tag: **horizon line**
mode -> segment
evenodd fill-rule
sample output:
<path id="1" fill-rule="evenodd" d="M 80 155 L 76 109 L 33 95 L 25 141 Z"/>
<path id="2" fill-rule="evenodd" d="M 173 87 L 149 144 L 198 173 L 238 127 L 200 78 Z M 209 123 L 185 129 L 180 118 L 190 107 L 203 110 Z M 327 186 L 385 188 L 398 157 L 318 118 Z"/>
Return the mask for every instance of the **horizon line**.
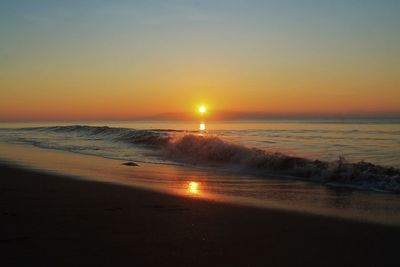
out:
<path id="1" fill-rule="evenodd" d="M 337 120 L 349 120 L 353 119 L 374 120 L 383 120 L 387 119 L 392 120 L 400 120 L 400 111 L 388 112 L 365 112 L 361 111 L 357 112 L 335 113 L 275 113 L 267 112 L 225 111 L 211 111 L 206 115 L 204 116 L 207 121 L 222 121 L 269 120 L 299 120 L 303 119 L 310 120 L 324 119 Z M 147 116 L 100 116 L 96 118 L 92 117 L 93 116 L 78 118 L 72 118 L 72 116 L 61 116 L 58 118 L 51 117 L 43 118 L 12 118 L 8 119 L 4 118 L 0 119 L 0 122 L 28 122 L 73 121 L 190 121 L 197 120 L 201 117 L 193 112 L 168 112 Z"/>

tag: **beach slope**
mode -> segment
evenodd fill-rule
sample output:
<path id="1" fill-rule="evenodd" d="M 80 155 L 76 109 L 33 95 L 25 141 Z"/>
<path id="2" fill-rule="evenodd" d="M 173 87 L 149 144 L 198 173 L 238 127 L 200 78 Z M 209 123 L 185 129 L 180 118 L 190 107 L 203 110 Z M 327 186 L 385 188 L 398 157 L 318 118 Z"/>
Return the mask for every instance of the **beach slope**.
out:
<path id="1" fill-rule="evenodd" d="M 146 265 L 201 266 L 305 266 L 316 265 L 388 266 L 397 264 L 398 243 L 400 239 L 400 227 L 386 226 L 291 212 L 236 206 L 190 198 L 178 197 L 105 183 L 82 181 L 70 177 L 27 170 L 2 164 L 0 168 L 0 266 L 142 266 Z"/>

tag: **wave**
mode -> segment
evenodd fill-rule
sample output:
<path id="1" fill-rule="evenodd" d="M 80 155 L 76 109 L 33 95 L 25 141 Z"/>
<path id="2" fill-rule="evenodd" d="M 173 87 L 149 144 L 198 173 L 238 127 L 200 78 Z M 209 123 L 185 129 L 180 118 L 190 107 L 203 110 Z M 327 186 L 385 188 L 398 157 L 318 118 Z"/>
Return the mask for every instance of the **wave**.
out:
<path id="1" fill-rule="evenodd" d="M 273 153 L 255 148 L 251 148 L 236 144 L 231 143 L 224 141 L 217 137 L 213 137 L 194 135 L 186 135 L 168 144 L 167 149 L 168 157 L 180 161 L 185 161 L 194 164 L 217 164 L 239 166 L 258 174 L 270 175 L 273 174 L 282 174 L 304 179 L 326 183 L 331 183 L 346 185 L 352 185 L 360 188 L 367 189 L 380 190 L 400 193 L 400 170 L 392 167 L 385 167 L 362 161 L 355 163 L 347 162 L 342 156 L 336 161 L 329 162 L 290 156 L 279 153 Z"/>
<path id="2" fill-rule="evenodd" d="M 159 152 L 160 157 L 177 162 L 203 166 L 223 167 L 236 171 L 265 176 L 276 175 L 285 176 L 329 184 L 340 184 L 370 190 L 376 190 L 400 193 L 400 170 L 392 167 L 387 167 L 361 161 L 356 163 L 348 162 L 342 157 L 335 161 L 323 161 L 291 156 L 275 152 L 271 152 L 226 141 L 215 135 L 203 134 L 194 131 L 168 130 L 162 129 L 140 130 L 125 128 L 101 127 L 76 125 L 74 126 L 60 126 L 36 128 L 24 128 L 24 130 L 69 134 L 75 136 L 119 142 L 131 145 L 140 145 Z"/>
<path id="3" fill-rule="evenodd" d="M 60 133 L 68 133 L 92 138 L 96 138 L 107 139 L 115 141 L 122 141 L 133 144 L 141 144 L 149 146 L 162 146 L 168 144 L 172 136 L 168 133 L 176 132 L 180 132 L 176 130 L 165 130 L 161 129 L 149 130 L 138 130 L 126 128 L 117 128 L 105 126 L 100 127 L 98 126 L 88 126 L 74 125 L 72 126 L 64 126 L 42 127 L 36 128 L 32 130 L 40 131 Z M 22 128 L 25 129 L 30 129 L 28 128 Z"/>

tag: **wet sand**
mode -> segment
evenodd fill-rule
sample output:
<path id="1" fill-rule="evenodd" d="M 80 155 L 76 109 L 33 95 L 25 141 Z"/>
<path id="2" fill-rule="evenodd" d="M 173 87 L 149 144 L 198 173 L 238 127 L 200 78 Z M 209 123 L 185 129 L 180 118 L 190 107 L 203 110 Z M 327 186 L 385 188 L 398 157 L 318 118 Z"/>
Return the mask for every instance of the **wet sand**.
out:
<path id="1" fill-rule="evenodd" d="M 174 196 L 106 183 L 79 180 L 69 177 L 22 169 L 2 164 L 0 168 L 0 266 L 165 266 L 308 266 L 312 265 L 393 266 L 398 262 L 398 246 L 400 239 L 400 228 L 299 213 L 237 206 L 191 198 Z"/>

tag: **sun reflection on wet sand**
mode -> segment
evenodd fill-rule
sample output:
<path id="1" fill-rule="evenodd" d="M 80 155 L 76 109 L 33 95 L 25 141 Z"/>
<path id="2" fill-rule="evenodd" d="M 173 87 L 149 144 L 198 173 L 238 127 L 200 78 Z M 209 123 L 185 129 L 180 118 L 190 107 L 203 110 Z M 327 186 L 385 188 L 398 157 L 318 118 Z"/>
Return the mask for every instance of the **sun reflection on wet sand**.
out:
<path id="1" fill-rule="evenodd" d="M 200 194 L 199 185 L 201 185 L 197 182 L 191 181 L 190 183 L 189 181 L 187 188 L 187 192 L 191 195 L 198 195 Z"/>
<path id="2" fill-rule="evenodd" d="M 302 211 L 317 214 L 362 220 L 387 224 L 400 225 L 399 213 L 400 207 L 397 194 L 386 194 L 382 200 L 382 194 L 360 191 L 345 191 L 319 185 L 305 182 L 276 179 L 271 179 L 242 176 L 235 176 L 230 173 L 212 171 L 173 165 L 159 165 L 155 168 L 154 164 L 142 163 L 134 169 L 126 165 L 122 165 L 123 161 L 42 148 L 19 144 L 7 144 L 0 142 L 0 160 L 28 168 L 43 171 L 62 174 L 83 180 L 109 183 L 135 187 L 196 199 L 203 199 L 209 201 L 233 203 L 258 207 Z M 388 206 L 392 212 L 388 212 Z"/>

